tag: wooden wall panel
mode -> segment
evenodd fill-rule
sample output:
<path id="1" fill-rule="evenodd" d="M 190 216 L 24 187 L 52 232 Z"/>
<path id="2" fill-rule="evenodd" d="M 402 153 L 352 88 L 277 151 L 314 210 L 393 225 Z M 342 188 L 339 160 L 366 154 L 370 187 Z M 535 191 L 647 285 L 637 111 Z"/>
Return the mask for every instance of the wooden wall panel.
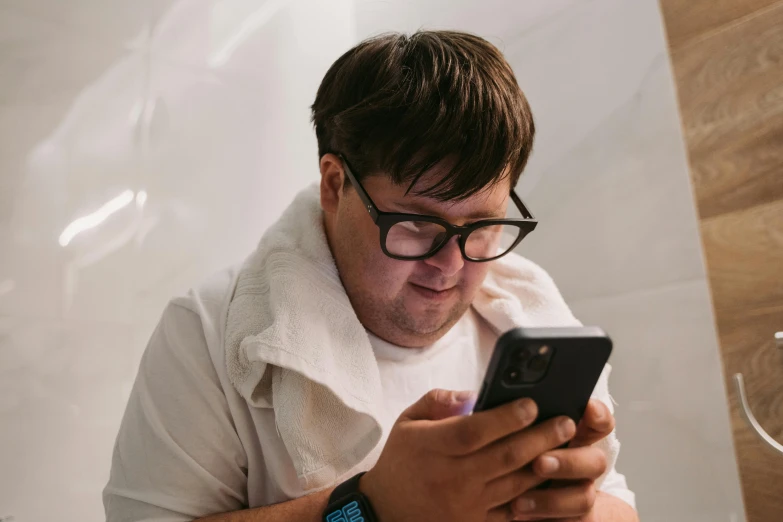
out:
<path id="1" fill-rule="evenodd" d="M 783 196 L 783 75 L 783 6 L 779 1 L 777 6 L 760 15 L 680 49 L 672 46 L 672 62 L 678 87 L 678 93 L 700 216 L 704 218 L 774 200 Z"/>
<path id="2" fill-rule="evenodd" d="M 774 345 L 774 332 L 783 330 L 783 0 L 661 0 L 668 36 L 701 231 L 720 344 L 733 433 L 748 522 L 783 522 L 783 457 L 759 439 L 743 418 L 731 376 L 743 373 L 750 405 L 760 423 L 770 435 L 783 443 L 783 351 Z"/>
<path id="3" fill-rule="evenodd" d="M 661 0 L 662 8 L 671 47 L 679 47 L 692 40 L 703 37 L 710 32 L 717 30 L 726 25 L 740 20 L 774 3 L 778 0 Z"/>
<path id="4" fill-rule="evenodd" d="M 746 210 L 724 214 L 701 221 L 701 233 L 717 320 L 730 319 L 733 314 L 772 307 L 783 304 L 783 234 L 780 229 L 783 222 L 783 197 L 771 203 L 758 205 Z M 783 330 L 783 315 L 780 320 L 779 330 Z M 778 181 L 783 182 L 783 170 Z"/>

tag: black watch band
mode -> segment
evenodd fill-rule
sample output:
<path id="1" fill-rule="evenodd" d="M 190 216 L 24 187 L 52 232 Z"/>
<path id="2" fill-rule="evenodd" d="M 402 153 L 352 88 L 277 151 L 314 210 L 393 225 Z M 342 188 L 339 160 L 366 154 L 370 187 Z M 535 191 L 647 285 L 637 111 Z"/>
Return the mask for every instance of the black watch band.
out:
<path id="1" fill-rule="evenodd" d="M 366 472 L 360 472 L 342 483 L 335 488 L 329 498 L 329 505 L 344 497 L 350 494 L 350 493 L 359 492 L 359 482 L 361 478 Z"/>
<path id="2" fill-rule="evenodd" d="M 337 486 L 333 491 L 329 498 L 329 503 L 327 508 L 323 515 L 324 522 L 351 522 L 355 521 L 372 522 L 379 522 L 369 501 L 366 496 L 359 491 L 359 481 L 366 472 L 361 472 Z"/>

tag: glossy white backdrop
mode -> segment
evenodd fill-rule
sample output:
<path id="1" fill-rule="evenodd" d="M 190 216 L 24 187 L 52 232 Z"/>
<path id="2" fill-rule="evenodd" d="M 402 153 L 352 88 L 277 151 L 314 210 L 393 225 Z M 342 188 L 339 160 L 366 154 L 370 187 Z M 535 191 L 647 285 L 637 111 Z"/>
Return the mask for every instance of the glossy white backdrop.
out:
<path id="1" fill-rule="evenodd" d="M 425 1 L 313 0 L 1 0 L 0 5 L 0 483 L 0 517 L 13 515 L 17 522 L 102 520 L 100 492 L 107 478 L 111 448 L 143 347 L 166 300 L 220 267 L 240 261 L 299 189 L 317 178 L 317 152 L 308 109 L 320 79 L 332 61 L 359 39 L 386 30 L 453 28 L 475 31 L 499 45 L 511 62 L 536 114 L 539 134 L 534 155 L 519 188 L 542 223 L 520 250 L 549 269 L 582 320 L 603 325 L 615 338 L 613 387 L 624 450 L 619 464 L 636 493 L 644 522 L 737 521 L 743 518 L 712 319 L 661 19 L 655 0 L 429 0 Z"/>

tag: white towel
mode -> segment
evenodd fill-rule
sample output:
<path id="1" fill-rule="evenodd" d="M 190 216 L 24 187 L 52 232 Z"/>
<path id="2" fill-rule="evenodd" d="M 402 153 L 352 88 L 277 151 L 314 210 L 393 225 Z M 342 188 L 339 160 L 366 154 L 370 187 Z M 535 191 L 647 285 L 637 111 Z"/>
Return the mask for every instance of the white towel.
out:
<path id="1" fill-rule="evenodd" d="M 273 408 L 278 431 L 291 458 L 303 490 L 309 492 L 328 487 L 352 470 L 373 450 L 381 439 L 382 429 L 374 413 L 383 398 L 378 367 L 365 329 L 359 321 L 343 288 L 324 232 L 318 184 L 313 184 L 299 194 L 277 222 L 265 233 L 254 253 L 246 260 L 240 272 L 228 315 L 225 340 L 227 373 L 233 385 L 252 407 Z M 515 254 L 510 254 L 492 263 L 487 277 L 473 302 L 474 308 L 500 333 L 517 326 L 571 326 L 580 324 L 571 313 L 550 277 L 537 265 Z M 619 450 L 619 444 L 613 435 L 599 444 L 607 455 L 611 470 Z M 608 365 L 594 394 L 613 409 L 607 387 Z"/>

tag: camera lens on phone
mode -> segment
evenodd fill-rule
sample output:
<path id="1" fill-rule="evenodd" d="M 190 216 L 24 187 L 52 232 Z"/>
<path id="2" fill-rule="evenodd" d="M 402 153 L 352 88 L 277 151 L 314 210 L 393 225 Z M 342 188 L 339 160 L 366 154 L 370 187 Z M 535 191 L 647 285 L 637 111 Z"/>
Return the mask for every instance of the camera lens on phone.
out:
<path id="1" fill-rule="evenodd" d="M 546 357 L 538 355 L 529 360 L 528 365 L 529 370 L 536 373 L 541 372 L 546 369 L 547 361 Z"/>
<path id="2" fill-rule="evenodd" d="M 522 348 L 522 349 L 515 353 L 514 357 L 517 362 L 522 363 L 526 362 L 530 357 L 530 353 L 526 348 Z"/>
<path id="3" fill-rule="evenodd" d="M 521 368 L 511 367 L 506 370 L 506 374 L 505 378 L 507 383 L 517 383 L 521 382 L 523 375 Z"/>

